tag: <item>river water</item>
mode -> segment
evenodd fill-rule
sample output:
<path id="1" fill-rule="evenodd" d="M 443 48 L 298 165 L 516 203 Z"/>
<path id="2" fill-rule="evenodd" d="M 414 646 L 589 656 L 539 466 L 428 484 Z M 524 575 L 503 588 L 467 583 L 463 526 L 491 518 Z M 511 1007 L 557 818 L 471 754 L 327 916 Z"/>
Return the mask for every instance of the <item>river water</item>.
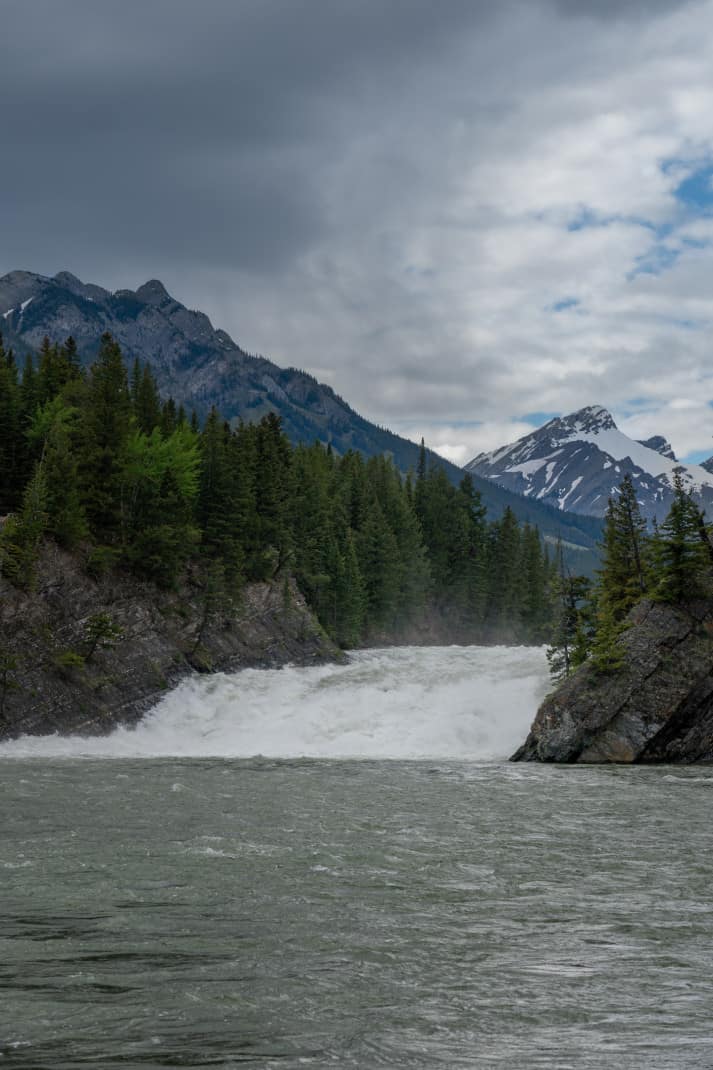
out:
<path id="1" fill-rule="evenodd" d="M 713 864 L 711 852 L 713 769 L 511 766 L 504 759 L 522 740 L 547 681 L 542 651 L 529 649 L 405 649 L 358 653 L 347 666 L 256 672 L 190 681 L 171 693 L 138 728 L 100 739 L 24 739 L 0 747 L 0 1068 L 213 1067 L 617 1068 L 713 1067 Z"/>

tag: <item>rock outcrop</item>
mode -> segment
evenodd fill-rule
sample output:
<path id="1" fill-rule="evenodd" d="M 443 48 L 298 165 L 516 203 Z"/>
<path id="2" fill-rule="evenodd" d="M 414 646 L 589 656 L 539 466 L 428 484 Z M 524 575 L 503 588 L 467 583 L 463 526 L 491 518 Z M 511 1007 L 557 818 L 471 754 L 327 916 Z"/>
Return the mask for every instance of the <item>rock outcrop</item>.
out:
<path id="1" fill-rule="evenodd" d="M 644 601 L 631 612 L 630 626 L 621 638 L 625 653 L 624 667 L 609 675 L 599 674 L 586 662 L 541 704 L 525 744 L 512 756 L 514 761 L 602 763 L 713 762 L 713 603 L 705 600 L 682 607 Z"/>
<path id="2" fill-rule="evenodd" d="M 340 651 L 327 639 L 292 581 L 248 585 L 234 607 L 224 600 L 219 609 L 199 582 L 186 582 L 179 591 L 167 592 L 115 570 L 94 581 L 77 558 L 48 543 L 42 550 L 34 593 L 23 593 L 0 578 L 0 739 L 25 734 L 69 733 L 104 734 L 118 724 L 135 722 L 183 677 L 193 672 L 230 671 L 245 667 L 275 667 L 288 663 L 313 664 L 342 658 Z M 94 646 L 90 633 L 103 623 L 110 625 L 109 647 Z"/>

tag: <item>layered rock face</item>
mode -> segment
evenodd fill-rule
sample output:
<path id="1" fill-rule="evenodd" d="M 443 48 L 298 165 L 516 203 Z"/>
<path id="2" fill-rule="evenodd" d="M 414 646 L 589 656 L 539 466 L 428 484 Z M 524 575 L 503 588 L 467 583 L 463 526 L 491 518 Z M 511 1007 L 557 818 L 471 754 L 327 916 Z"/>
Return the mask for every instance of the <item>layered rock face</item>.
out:
<path id="1" fill-rule="evenodd" d="M 586 663 L 545 699 L 537 714 L 527 740 L 513 756 L 513 761 L 574 762 L 588 763 L 713 762 L 713 603 L 706 601 L 680 607 L 644 601 L 631 612 L 631 626 L 621 638 L 626 652 L 624 668 L 610 675 L 598 674 Z"/>
<path id="2" fill-rule="evenodd" d="M 135 722 L 179 680 L 192 672 L 231 671 L 245 667 L 275 667 L 288 663 L 311 664 L 338 659 L 343 656 L 325 636 L 292 582 L 248 585 L 236 606 L 216 605 L 199 583 L 186 583 L 180 591 L 166 592 L 117 571 L 96 580 L 89 578 L 78 559 L 49 544 L 43 548 L 35 591 L 28 595 L 0 579 L 0 739 L 25 734 L 67 733 L 96 734 L 108 732 L 117 724 Z M 88 633 L 101 615 L 112 624 L 111 647 L 93 649 Z"/>

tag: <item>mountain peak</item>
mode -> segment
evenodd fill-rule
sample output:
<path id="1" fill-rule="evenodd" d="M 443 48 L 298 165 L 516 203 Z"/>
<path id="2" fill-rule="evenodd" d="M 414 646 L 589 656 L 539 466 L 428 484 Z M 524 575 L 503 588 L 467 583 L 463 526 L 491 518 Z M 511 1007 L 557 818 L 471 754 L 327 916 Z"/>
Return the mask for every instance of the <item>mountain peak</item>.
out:
<path id="1" fill-rule="evenodd" d="M 678 460 L 670 444 L 667 439 L 660 435 L 655 435 L 646 440 L 638 440 L 640 444 L 650 449 L 654 450 L 663 456 L 674 461 Z"/>
<path id="2" fill-rule="evenodd" d="M 160 305 L 168 301 L 172 300 L 165 287 L 161 281 L 157 279 L 151 279 L 145 283 L 136 290 L 136 295 L 139 299 L 147 304 L 156 305 Z"/>
<path id="3" fill-rule="evenodd" d="M 563 418 L 561 422 L 572 428 L 573 431 L 581 431 L 592 432 L 608 430 L 618 430 L 610 412 L 600 405 L 589 405 Z"/>
<path id="4" fill-rule="evenodd" d="M 631 476 L 639 504 L 645 516 L 663 519 L 671 502 L 674 473 L 680 472 L 686 486 L 703 506 L 713 505 L 713 468 L 692 464 L 680 465 L 668 441 L 662 436 L 653 436 L 645 441 L 635 441 L 617 428 L 609 412 L 600 405 L 590 405 L 564 417 L 555 419 L 514 443 L 473 459 L 465 468 L 529 498 L 546 501 L 561 509 L 602 516 L 625 474 Z"/>
<path id="5" fill-rule="evenodd" d="M 53 281 L 67 288 L 72 289 L 80 288 L 84 285 L 78 277 L 68 271 L 61 271 L 53 276 Z"/>

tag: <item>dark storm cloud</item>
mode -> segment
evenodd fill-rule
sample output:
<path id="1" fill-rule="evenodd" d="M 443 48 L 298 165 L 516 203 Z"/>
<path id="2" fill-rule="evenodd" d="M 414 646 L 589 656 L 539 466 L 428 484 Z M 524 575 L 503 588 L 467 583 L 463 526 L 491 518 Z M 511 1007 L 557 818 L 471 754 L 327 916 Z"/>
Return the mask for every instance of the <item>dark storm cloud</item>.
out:
<path id="1" fill-rule="evenodd" d="M 555 0 L 555 7 L 562 13 L 568 15 L 578 15 L 601 19 L 620 19 L 637 18 L 648 14 L 672 11 L 687 4 L 690 0 Z"/>
<path id="2" fill-rule="evenodd" d="M 1 154 L 13 166 L 1 168 L 0 191 L 7 215 L 3 222 L 6 264 L 45 258 L 47 247 L 63 242 L 84 254 L 97 247 L 100 234 L 115 254 L 191 257 L 197 262 L 268 271 L 319 238 L 323 224 L 320 200 L 320 169 L 339 157 L 350 134 L 339 121 L 342 103 L 384 77 L 397 78 L 482 17 L 489 5 L 451 0 L 442 10 L 426 0 L 361 0 L 357 3 L 208 0 L 203 3 L 151 0 L 146 4 L 23 2 L 3 6 L 4 44 L 0 45 L 0 95 L 5 103 Z"/>
<path id="3" fill-rule="evenodd" d="M 91 0 L 13 0 L 3 5 L 0 51 L 0 98 L 4 102 L 1 140 L 0 199 L 3 237 L 2 268 L 71 266 L 76 270 L 143 261 L 147 270 L 168 260 L 270 274 L 287 268 L 295 256 L 325 240 L 324 174 L 348 153 L 351 137 L 406 84 L 418 85 L 418 71 L 430 68 L 465 38 L 486 34 L 492 17 L 523 5 L 476 0 L 388 0 L 151 0 L 139 5 Z M 429 99 L 413 98 L 413 128 L 405 137 L 429 138 L 428 124 L 419 127 L 419 112 L 428 111 Z M 603 4 L 559 0 L 567 11 L 596 11 Z M 362 189 L 361 197 L 380 197 L 380 180 L 377 174 L 374 189 Z"/>
<path id="4" fill-rule="evenodd" d="M 709 240 L 708 232 L 682 233 L 676 283 L 629 273 L 650 258 L 655 225 L 669 220 L 675 174 L 706 162 L 713 97 L 708 95 L 713 0 L 200 0 L 4 0 L 0 7 L 0 273 L 21 267 L 49 274 L 64 269 L 107 287 L 126 287 L 159 276 L 180 301 L 205 310 L 247 348 L 315 372 L 368 416 L 389 424 L 410 419 L 454 421 L 451 447 L 465 450 L 459 425 L 492 421 L 492 440 L 473 438 L 468 448 L 489 448 L 508 437 L 514 415 L 608 401 L 600 386 L 614 389 L 613 361 L 629 360 L 626 383 L 639 397 L 664 378 L 672 398 L 708 397 L 692 373 L 669 383 L 668 340 L 656 343 L 661 315 L 691 321 L 708 313 L 699 309 L 691 258 Z M 572 219 L 611 220 L 610 227 L 568 229 Z M 641 436 L 670 430 L 663 424 L 640 428 Z M 577 299 L 554 317 L 547 311 Z"/>

